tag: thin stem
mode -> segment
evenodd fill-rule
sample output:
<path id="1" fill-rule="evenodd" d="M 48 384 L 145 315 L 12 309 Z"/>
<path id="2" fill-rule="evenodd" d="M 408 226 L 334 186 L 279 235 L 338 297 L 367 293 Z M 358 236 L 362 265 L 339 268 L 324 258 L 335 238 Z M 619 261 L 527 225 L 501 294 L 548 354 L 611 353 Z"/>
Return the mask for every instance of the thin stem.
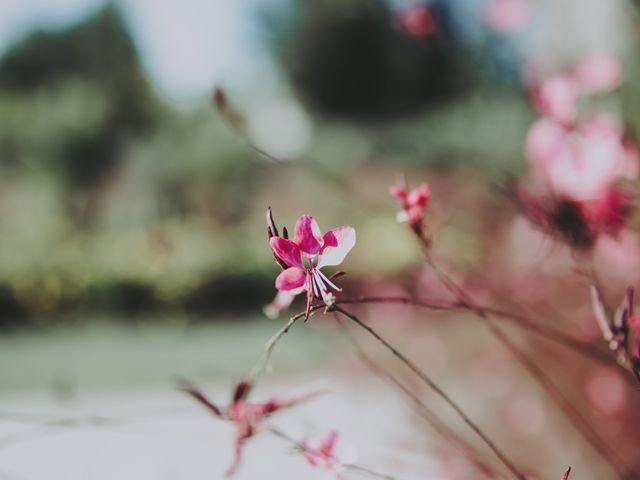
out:
<path id="1" fill-rule="evenodd" d="M 370 358 L 349 330 L 347 326 L 343 324 L 337 315 L 336 320 L 354 348 L 358 356 L 368 369 L 380 378 L 389 382 L 398 388 L 414 405 L 417 414 L 431 425 L 432 428 L 446 440 L 450 442 L 461 450 L 470 460 L 475 465 L 477 469 L 489 478 L 498 478 L 498 475 L 492 467 L 481 459 L 477 451 L 452 429 L 439 419 L 435 412 L 428 407 L 420 397 L 405 385 L 391 373 Z"/>
<path id="2" fill-rule="evenodd" d="M 268 367 L 274 348 L 280 340 L 290 329 L 296 322 L 305 316 L 305 312 L 301 312 L 291 317 L 266 343 L 260 357 L 250 372 L 248 380 L 252 383 L 255 383 Z M 316 306 L 310 310 L 312 312 L 319 308 L 321 308 Z"/>
<path id="3" fill-rule="evenodd" d="M 245 144 L 249 149 L 270 162 L 275 165 L 299 166 L 304 164 L 298 162 L 288 162 L 293 158 L 279 157 L 266 151 L 254 143 L 246 129 L 246 122 L 243 115 L 232 106 L 223 90 L 217 88 L 214 93 L 214 97 L 215 105 L 222 118 L 228 126 Z M 312 169 L 315 176 L 324 180 L 336 187 L 343 193 L 351 197 L 356 197 L 353 189 L 343 177 L 335 174 L 331 169 L 325 166 L 325 162 L 317 161 L 308 161 L 303 165 Z M 360 204 L 368 205 L 371 208 L 378 206 L 360 196 L 358 200 Z"/>
<path id="4" fill-rule="evenodd" d="M 487 311 L 478 306 L 471 300 L 463 289 L 442 269 L 433 260 L 429 252 L 425 248 L 425 254 L 427 262 L 436 273 L 444 286 L 450 290 L 468 310 L 476 314 L 477 319 L 486 324 L 493 336 L 516 358 L 532 377 L 536 380 L 585 439 L 593 448 L 611 467 L 616 473 L 624 478 L 627 470 L 622 461 L 617 454 L 589 423 L 541 368 L 509 339 L 491 320 Z"/>
<path id="5" fill-rule="evenodd" d="M 489 321 L 486 322 L 494 335 L 521 363 L 526 369 L 542 386 L 547 393 L 560 408 L 574 426 L 583 436 L 597 453 L 601 454 L 618 476 L 625 478 L 627 470 L 623 464 L 616 450 L 607 443 L 590 424 L 573 404 L 555 384 L 549 376 L 528 356 L 520 349 L 499 329 Z"/>
<path id="6" fill-rule="evenodd" d="M 347 469 L 360 472 L 369 475 L 370 477 L 382 480 L 398 480 L 397 478 L 389 475 L 380 473 L 364 467 L 354 464 L 346 464 L 340 463 L 341 466 Z M 302 442 L 300 442 L 276 427 L 270 426 L 269 431 L 274 435 L 292 444 L 303 452 L 308 453 L 314 453 Z"/>
<path id="7" fill-rule="evenodd" d="M 386 474 L 382 474 L 374 471 L 365 467 L 353 464 L 342 464 L 343 467 L 349 470 L 356 471 L 367 475 L 373 478 L 376 478 L 382 480 L 396 480 L 396 478 Z"/>
<path id="8" fill-rule="evenodd" d="M 561 345 L 593 360 L 603 363 L 612 363 L 612 358 L 608 353 L 594 347 L 589 343 L 571 337 L 560 330 L 552 327 L 543 327 L 533 320 L 522 315 L 491 307 L 476 305 L 477 309 L 485 313 L 493 315 L 498 319 L 508 321 L 515 325 Z M 371 304 L 375 303 L 386 304 L 404 304 L 436 311 L 469 310 L 469 304 L 460 301 L 445 303 L 440 303 L 432 301 L 418 300 L 409 297 L 399 296 L 377 296 L 373 297 L 359 297 L 352 299 L 344 299 L 334 302 L 338 304 Z"/>
<path id="9" fill-rule="evenodd" d="M 415 374 L 431 389 L 447 403 L 463 421 L 491 450 L 501 462 L 517 479 L 522 480 L 526 479 L 525 475 L 518 469 L 481 429 L 476 423 L 471 420 L 458 404 L 435 383 L 426 373 L 390 344 L 373 329 L 368 325 L 362 322 L 358 317 L 347 311 L 338 305 L 334 305 L 332 309 L 339 312 L 365 330 L 379 342 Z"/>

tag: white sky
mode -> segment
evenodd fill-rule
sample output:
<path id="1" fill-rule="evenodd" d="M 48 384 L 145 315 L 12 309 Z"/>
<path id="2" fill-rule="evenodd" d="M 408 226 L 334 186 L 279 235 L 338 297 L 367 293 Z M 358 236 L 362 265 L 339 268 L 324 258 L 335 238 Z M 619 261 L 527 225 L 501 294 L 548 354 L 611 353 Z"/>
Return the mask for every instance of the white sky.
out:
<path id="1" fill-rule="evenodd" d="M 281 0 L 115 0 L 122 9 L 141 54 L 143 62 L 159 91 L 176 100 L 209 93 L 214 84 L 252 75 L 260 68 L 266 71 L 265 56 L 257 40 L 253 9 L 257 4 L 282 4 Z M 0 0 L 0 53 L 4 51 L 16 40 L 33 28 L 55 29 L 62 28 L 80 20 L 106 3 L 106 0 Z"/>

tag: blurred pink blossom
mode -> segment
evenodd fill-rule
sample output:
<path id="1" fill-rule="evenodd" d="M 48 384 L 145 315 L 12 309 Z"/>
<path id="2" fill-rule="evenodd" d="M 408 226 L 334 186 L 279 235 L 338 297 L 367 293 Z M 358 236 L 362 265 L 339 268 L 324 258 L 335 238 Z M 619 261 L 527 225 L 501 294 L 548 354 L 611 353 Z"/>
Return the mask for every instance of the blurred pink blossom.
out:
<path id="1" fill-rule="evenodd" d="M 612 187 L 603 195 L 597 198 L 583 202 L 580 205 L 584 220 L 589 228 L 595 233 L 609 233 L 617 236 L 627 225 L 630 212 L 632 208 L 633 196 L 624 190 Z"/>
<path id="2" fill-rule="evenodd" d="M 622 81 L 622 68 L 619 59 L 612 54 L 601 52 L 588 55 L 579 62 L 574 71 L 574 77 L 580 86 L 582 92 L 586 94 L 605 93 L 609 92 L 618 88 Z"/>
<path id="3" fill-rule="evenodd" d="M 487 24 L 494 30 L 501 33 L 511 33 L 519 31 L 523 29 L 531 22 L 533 11 L 532 5 L 530 0 L 490 0 L 485 11 Z"/>
<path id="4" fill-rule="evenodd" d="M 342 462 L 337 458 L 336 449 L 336 445 L 338 441 L 338 435 L 336 431 L 330 431 L 326 437 L 318 442 L 308 441 L 306 440 L 301 443 L 302 451 L 304 457 L 310 465 L 323 469 L 328 470 L 336 474 L 336 478 L 340 478 L 340 473 L 343 469 Z"/>
<path id="5" fill-rule="evenodd" d="M 542 81 L 540 85 L 535 89 L 533 101 L 535 106 L 540 113 L 562 124 L 567 125 L 571 124 L 575 120 L 576 112 L 576 105 L 580 92 L 579 85 L 571 76 L 554 76 Z"/>
<path id="6" fill-rule="evenodd" d="M 415 6 L 402 11 L 397 14 L 397 23 L 401 30 L 411 37 L 425 37 L 436 33 L 437 27 L 432 11 L 428 6 L 422 5 Z"/>
<path id="7" fill-rule="evenodd" d="M 432 190 L 429 184 L 424 183 L 414 189 L 408 191 L 405 187 L 397 186 L 390 187 L 390 194 L 402 201 L 403 205 L 403 209 L 397 215 L 398 221 L 406 221 L 414 230 L 422 224 L 427 204 L 432 194 Z"/>
<path id="8" fill-rule="evenodd" d="M 535 173 L 545 181 L 555 195 L 564 196 L 576 201 L 591 200 L 605 195 L 614 181 L 620 178 L 637 178 L 639 166 L 636 147 L 623 140 L 623 129 L 616 117 L 608 114 L 598 114 L 584 121 L 574 128 L 567 127 L 549 118 L 542 117 L 531 126 L 525 142 L 525 150 Z"/>
<path id="9" fill-rule="evenodd" d="M 343 226 L 332 229 L 323 236 L 315 220 L 311 216 L 303 215 L 296 222 L 293 240 L 278 236 L 271 236 L 270 245 L 274 255 L 280 264 L 285 268 L 276 279 L 275 284 L 277 289 L 281 292 L 285 292 L 290 296 L 286 300 L 303 292 L 307 291 L 307 300 L 306 317 L 308 317 L 313 298 L 321 298 L 326 304 L 330 304 L 332 300 L 329 288 L 338 291 L 342 290 L 319 270 L 325 266 L 332 266 L 340 264 L 356 243 L 356 232 L 351 226 Z"/>

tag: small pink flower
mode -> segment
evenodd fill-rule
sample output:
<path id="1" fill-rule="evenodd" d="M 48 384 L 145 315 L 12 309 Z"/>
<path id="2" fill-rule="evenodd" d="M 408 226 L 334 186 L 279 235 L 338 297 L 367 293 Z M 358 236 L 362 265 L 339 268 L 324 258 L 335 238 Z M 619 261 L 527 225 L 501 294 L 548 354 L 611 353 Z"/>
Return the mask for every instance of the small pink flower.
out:
<path id="1" fill-rule="evenodd" d="M 576 113 L 576 105 L 580 92 L 579 85 L 572 77 L 566 76 L 555 76 L 544 80 L 537 88 L 534 93 L 534 104 L 541 113 L 565 125 L 571 125 L 575 119 Z"/>
<path id="2" fill-rule="evenodd" d="M 240 465 L 242 457 L 242 448 L 245 442 L 259 432 L 263 424 L 268 417 L 280 410 L 294 406 L 312 397 L 315 393 L 283 401 L 273 399 L 263 403 L 249 402 L 247 399 L 253 386 L 250 381 L 241 381 L 236 384 L 233 390 L 232 402 L 226 409 L 221 408 L 209 401 L 205 395 L 192 385 L 184 384 L 180 388 L 204 406 L 218 418 L 232 421 L 236 427 L 235 454 L 234 461 L 225 474 L 228 477 L 232 476 Z"/>
<path id="3" fill-rule="evenodd" d="M 548 165 L 552 164 L 555 158 L 566 155 L 567 141 L 569 133 L 566 127 L 555 121 L 546 117 L 541 117 L 532 124 L 527 134 L 524 147 L 525 153 L 536 173 L 540 173 L 544 178 L 547 175 Z"/>
<path id="4" fill-rule="evenodd" d="M 436 23 L 431 9 L 426 6 L 422 5 L 418 6 L 412 7 L 400 12 L 397 16 L 397 23 L 401 30 L 411 37 L 425 37 L 436 33 Z"/>
<path id="5" fill-rule="evenodd" d="M 278 290 L 292 296 L 307 292 L 307 299 L 306 318 L 308 318 L 313 298 L 322 299 L 328 306 L 333 301 L 330 290 L 341 291 L 332 281 L 321 272 L 321 267 L 339 265 L 354 246 L 356 241 L 356 233 L 354 228 L 349 226 L 343 226 L 335 228 L 322 235 L 316 222 L 311 216 L 303 215 L 296 222 L 293 240 L 278 235 L 270 237 L 270 245 L 274 255 L 284 269 L 282 273 L 276 278 L 275 285 Z"/>
<path id="6" fill-rule="evenodd" d="M 611 54 L 599 52 L 589 55 L 580 61 L 576 67 L 573 75 L 580 86 L 583 93 L 587 94 L 604 93 L 610 92 L 619 87 L 622 81 L 622 68 L 619 59 Z"/>
<path id="7" fill-rule="evenodd" d="M 432 194 L 432 190 L 429 184 L 424 183 L 417 188 L 410 190 L 400 186 L 394 186 L 390 187 L 390 194 L 402 201 L 403 205 L 403 209 L 397 214 L 398 221 L 406 221 L 413 230 L 421 232 L 424 217 L 427 204 Z"/>
<path id="8" fill-rule="evenodd" d="M 534 93 L 533 103 L 542 115 L 530 128 L 524 146 L 526 155 L 531 164 L 534 178 L 540 180 L 550 195 L 549 199 L 530 195 L 521 189 L 518 193 L 526 214 L 535 222 L 568 241 L 573 247 L 591 248 L 600 233 L 617 234 L 626 225 L 633 208 L 633 196 L 624 190 L 621 180 L 637 178 L 640 170 L 640 154 L 636 142 L 626 135 L 622 121 L 612 114 L 600 113 L 587 118 L 576 118 L 576 103 L 581 95 L 610 91 L 618 86 L 621 78 L 620 67 L 616 58 L 606 54 L 595 54 L 584 58 L 570 75 L 554 76 L 542 81 Z"/>
<path id="9" fill-rule="evenodd" d="M 490 0 L 487 6 L 486 13 L 486 20 L 489 26 L 499 33 L 511 33 L 519 31 L 525 28 L 531 22 L 533 10 L 530 0 Z"/>
<path id="10" fill-rule="evenodd" d="M 301 444 L 302 452 L 304 457 L 310 465 L 331 471 L 334 471 L 342 465 L 336 456 L 335 448 L 338 440 L 338 435 L 336 431 L 331 431 L 326 437 L 316 444 L 304 440 Z"/>

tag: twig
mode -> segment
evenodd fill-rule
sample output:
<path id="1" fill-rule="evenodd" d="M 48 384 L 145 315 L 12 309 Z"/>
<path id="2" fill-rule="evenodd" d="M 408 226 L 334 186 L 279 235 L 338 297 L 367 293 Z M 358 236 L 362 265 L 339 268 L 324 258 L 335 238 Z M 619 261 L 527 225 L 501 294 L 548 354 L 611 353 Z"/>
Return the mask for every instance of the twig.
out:
<path id="1" fill-rule="evenodd" d="M 301 312 L 291 317 L 267 342 L 264 347 L 262 354 L 250 372 L 248 380 L 252 383 L 255 383 L 268 367 L 273 351 L 279 341 L 290 329 L 296 322 L 305 316 L 305 312 Z M 311 308 L 310 312 L 312 313 L 319 308 L 323 308 L 320 306 L 316 306 Z"/>
<path id="2" fill-rule="evenodd" d="M 544 327 L 528 317 L 492 307 L 477 305 L 477 309 L 492 315 L 501 320 L 509 321 L 514 325 L 532 332 L 544 338 L 555 342 L 565 347 L 601 363 L 612 363 L 613 359 L 608 353 L 596 348 L 592 344 L 570 337 L 560 330 L 552 327 Z M 420 300 L 402 296 L 376 296 L 374 297 L 359 297 L 352 299 L 343 299 L 336 301 L 336 304 L 371 304 L 375 303 L 386 304 L 404 304 L 436 311 L 469 310 L 469 304 L 458 301 L 446 303 L 434 301 Z"/>
<path id="3" fill-rule="evenodd" d="M 428 250 L 425 247 L 425 255 L 427 262 L 436 273 L 444 286 L 470 311 L 474 313 L 476 318 L 486 324 L 493 336 L 516 358 L 532 377 L 536 380 L 585 439 L 593 448 L 611 467 L 621 478 L 626 478 L 627 468 L 615 450 L 604 440 L 575 407 L 572 403 L 537 364 L 515 345 L 490 319 L 489 312 L 476 305 L 468 296 L 464 290 L 442 269 L 433 260 Z"/>
<path id="4" fill-rule="evenodd" d="M 333 305 L 331 309 L 339 312 L 345 316 L 365 330 L 377 340 L 388 350 L 402 362 L 430 388 L 448 404 L 472 431 L 478 435 L 481 439 L 492 451 L 501 462 L 514 476 L 520 480 L 526 480 L 525 475 L 519 470 L 481 429 L 476 423 L 471 420 L 458 404 L 435 383 L 426 373 L 389 343 L 372 328 L 363 322 L 356 316 L 337 305 Z"/>
<path id="5" fill-rule="evenodd" d="M 452 429 L 439 419 L 435 412 L 428 407 L 421 398 L 405 385 L 391 373 L 378 364 L 370 357 L 367 354 L 346 326 L 341 321 L 337 315 L 336 320 L 354 348 L 358 356 L 368 369 L 380 378 L 389 382 L 398 388 L 414 405 L 417 414 L 431 425 L 433 429 L 445 439 L 453 444 L 469 457 L 470 461 L 484 474 L 490 478 L 498 478 L 498 474 L 490 465 L 483 461 L 473 447 L 469 444 Z"/>

